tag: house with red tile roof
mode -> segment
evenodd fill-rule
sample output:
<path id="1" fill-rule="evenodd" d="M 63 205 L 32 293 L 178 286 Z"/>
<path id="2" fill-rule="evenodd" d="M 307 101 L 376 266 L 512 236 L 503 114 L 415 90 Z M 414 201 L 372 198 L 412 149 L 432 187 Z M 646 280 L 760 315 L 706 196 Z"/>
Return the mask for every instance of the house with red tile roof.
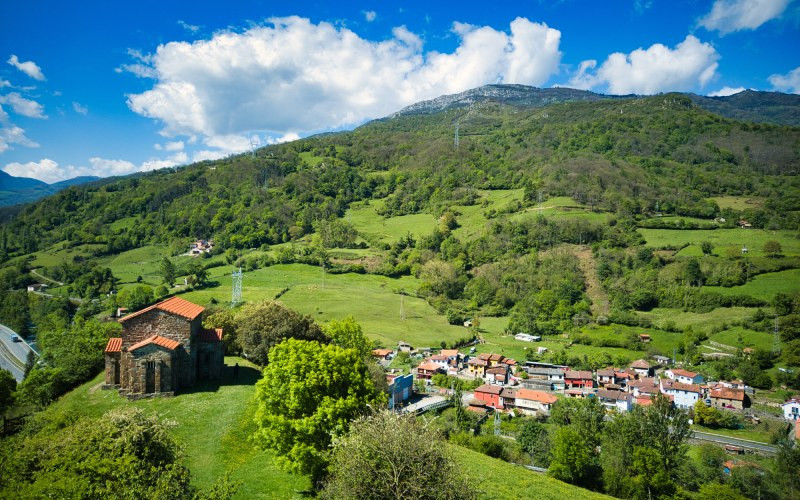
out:
<path id="1" fill-rule="evenodd" d="M 393 349 L 382 349 L 378 348 L 380 349 L 374 349 L 371 351 L 371 355 L 376 358 L 383 360 L 386 360 L 390 358 L 393 353 Z"/>
<path id="2" fill-rule="evenodd" d="M 510 383 L 511 371 L 508 365 L 501 364 L 487 369 L 485 378 L 487 382 L 502 385 Z"/>
<path id="3" fill-rule="evenodd" d="M 684 384 L 667 379 L 660 380 L 660 388 L 662 393 L 672 397 L 676 407 L 683 409 L 690 409 L 699 400 L 703 392 L 700 386 L 692 384 Z"/>
<path id="4" fill-rule="evenodd" d="M 712 389 L 709 394 L 709 398 L 711 401 L 711 405 L 717 408 L 734 409 L 740 410 L 750 406 L 750 400 L 744 390 L 741 389 L 723 388 Z"/>
<path id="5" fill-rule="evenodd" d="M 202 327 L 203 307 L 178 297 L 173 297 L 118 319 L 123 328 L 121 337 L 109 339 L 105 351 L 105 388 L 119 388 L 120 394 L 133 398 L 173 394 L 180 389 L 192 387 L 198 379 L 215 379 L 221 376 L 224 363 L 223 333 L 221 329 L 207 330 Z"/>
<path id="6" fill-rule="evenodd" d="M 703 376 L 698 373 L 676 368 L 664 371 L 667 377 L 677 382 L 685 384 L 703 384 L 705 380 Z"/>
<path id="7" fill-rule="evenodd" d="M 518 409 L 527 414 L 538 414 L 549 415 L 552 406 L 558 399 L 554 394 L 542 391 L 526 389 L 518 389 L 516 393 L 515 404 Z"/>
<path id="8" fill-rule="evenodd" d="M 474 390 L 474 397 L 485 405 L 495 409 L 503 409 L 504 407 L 501 395 L 503 388 L 496 385 L 485 384 L 479 387 Z"/>
<path id="9" fill-rule="evenodd" d="M 591 371 L 567 371 L 564 376 L 565 383 L 567 388 L 593 388 L 595 385 L 593 376 Z"/>
<path id="10" fill-rule="evenodd" d="M 427 380 L 432 378 L 435 375 L 439 373 L 443 373 L 443 370 L 441 366 L 435 363 L 429 361 L 421 364 L 416 368 L 416 375 L 418 379 L 423 379 Z"/>
<path id="11" fill-rule="evenodd" d="M 631 363 L 630 367 L 633 372 L 639 377 L 649 377 L 653 375 L 653 370 L 650 364 L 646 360 L 640 359 Z"/>

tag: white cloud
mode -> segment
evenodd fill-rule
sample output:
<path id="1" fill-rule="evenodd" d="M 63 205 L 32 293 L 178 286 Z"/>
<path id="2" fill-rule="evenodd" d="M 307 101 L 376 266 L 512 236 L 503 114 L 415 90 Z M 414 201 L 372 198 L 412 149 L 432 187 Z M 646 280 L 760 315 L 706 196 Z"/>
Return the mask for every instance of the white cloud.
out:
<path id="1" fill-rule="evenodd" d="M 141 78 L 157 78 L 157 73 L 152 66 L 153 55 L 143 55 L 140 51 L 133 49 L 128 49 L 127 54 L 137 62 L 129 64 L 124 64 L 114 69 L 118 73 L 129 72 Z"/>
<path id="2" fill-rule="evenodd" d="M 308 19 L 290 17 L 270 20 L 270 24 L 251 28 L 243 32 L 218 32 L 211 39 L 192 42 L 172 42 L 159 46 L 153 55 L 131 54 L 139 63 L 129 70 L 140 76 L 155 76 L 157 80 L 151 90 L 128 96 L 128 105 L 134 112 L 163 122 L 165 136 L 199 135 L 212 142 L 229 142 L 231 137 L 257 132 L 272 136 L 310 132 L 361 123 L 367 119 L 387 115 L 411 103 L 491 83 L 514 83 L 541 85 L 557 72 L 561 56 L 559 31 L 520 17 L 511 23 L 509 32 L 463 24 L 453 24 L 461 43 L 453 53 L 424 52 L 421 38 L 404 27 L 395 28 L 391 39 L 379 42 L 364 40 L 350 30 L 327 23 L 313 24 Z"/>
<path id="3" fill-rule="evenodd" d="M 741 30 L 755 30 L 767 21 L 779 17 L 785 10 L 791 0 L 716 0 L 710 12 L 699 20 L 699 24 L 710 31 L 717 31 L 722 35 Z"/>
<path id="4" fill-rule="evenodd" d="M 12 86 L 10 82 L 9 81 L 0 79 L 0 88 L 7 87 L 7 86 L 10 87 Z"/>
<path id="5" fill-rule="evenodd" d="M 715 74 L 718 64 L 719 55 L 712 45 L 702 42 L 692 35 L 688 35 L 685 40 L 672 49 L 661 44 L 655 44 L 646 49 L 639 48 L 629 54 L 619 53 L 610 54 L 602 65 L 593 72 L 597 65 L 597 61 L 591 60 L 583 61 L 568 85 L 577 88 L 588 89 L 607 84 L 608 92 L 614 94 L 652 94 L 668 91 L 686 91 L 705 86 Z"/>
<path id="6" fill-rule="evenodd" d="M 196 25 L 189 24 L 182 20 L 178 20 L 177 23 L 183 28 L 187 31 L 191 33 L 195 33 L 200 30 L 200 26 Z"/>
<path id="7" fill-rule="evenodd" d="M 73 110 L 78 113 L 83 115 L 87 115 L 89 110 L 88 111 L 88 107 L 84 106 L 79 103 L 73 100 L 72 104 Z"/>
<path id="8" fill-rule="evenodd" d="M 372 22 L 376 19 L 377 15 L 375 11 L 362 11 L 364 15 L 367 22 Z"/>
<path id="9" fill-rule="evenodd" d="M 185 145 L 183 141 L 171 141 L 164 144 L 154 144 L 154 148 L 159 151 L 182 151 Z"/>
<path id="10" fill-rule="evenodd" d="M 786 74 L 773 74 L 768 79 L 773 86 L 774 89 L 783 92 L 796 94 L 800 94 L 800 67 L 798 67 Z"/>
<path id="11" fill-rule="evenodd" d="M 37 102 L 23 97 L 18 92 L 12 92 L 8 94 L 0 97 L 0 104 L 8 104 L 17 114 L 32 118 L 38 118 L 42 119 L 47 118 L 43 111 L 43 106 Z"/>
<path id="12" fill-rule="evenodd" d="M 737 94 L 746 90 L 744 87 L 738 87 L 734 88 L 726 86 L 714 92 L 709 93 L 708 96 L 713 97 L 722 97 Z"/>
<path id="13" fill-rule="evenodd" d="M 7 62 L 9 64 L 15 67 L 19 70 L 23 72 L 30 77 L 43 82 L 45 78 L 41 69 L 37 64 L 32 61 L 20 62 L 16 55 L 11 55 Z"/>
<path id="14" fill-rule="evenodd" d="M 26 147 L 33 148 L 39 147 L 39 144 L 29 139 L 25 136 L 25 131 L 21 128 L 12 124 L 7 123 L 7 117 L 0 107 L 0 123 L 5 123 L 5 125 L 0 128 L 0 153 L 4 152 L 16 144 Z"/>

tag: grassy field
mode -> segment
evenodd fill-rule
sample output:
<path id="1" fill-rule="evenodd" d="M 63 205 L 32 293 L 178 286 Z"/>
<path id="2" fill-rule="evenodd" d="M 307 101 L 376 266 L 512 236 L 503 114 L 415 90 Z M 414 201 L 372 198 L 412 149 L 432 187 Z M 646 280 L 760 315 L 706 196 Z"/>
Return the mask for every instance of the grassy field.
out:
<path id="1" fill-rule="evenodd" d="M 653 325 L 657 327 L 663 327 L 668 322 L 673 322 L 675 326 L 681 329 L 690 326 L 695 329 L 705 330 L 725 322 L 730 322 L 744 319 L 752 315 L 756 310 L 752 308 L 736 307 L 730 308 L 719 308 L 707 313 L 703 313 L 685 312 L 677 309 L 663 308 L 656 308 L 650 311 L 636 313 L 652 321 Z"/>
<path id="2" fill-rule="evenodd" d="M 272 454 L 255 449 L 247 440 L 254 430 L 254 383 L 261 375 L 254 366 L 239 358 L 226 358 L 226 376 L 221 384 L 199 386 L 191 392 L 172 398 L 160 398 L 130 402 L 118 395 L 116 391 L 99 391 L 102 375 L 67 394 L 47 410 L 98 416 L 113 408 L 130 405 L 154 412 L 163 420 L 174 422 L 173 435 L 185 451 L 186 464 L 191 470 L 193 481 L 199 487 L 207 488 L 228 471 L 232 471 L 232 481 L 242 481 L 236 498 L 300 498 L 310 489 L 310 483 L 307 478 L 286 473 L 277 467 Z M 241 367 L 239 382 L 233 382 L 230 366 L 237 361 Z"/>
<path id="3" fill-rule="evenodd" d="M 360 323 L 368 336 L 386 346 L 395 346 L 399 340 L 404 340 L 417 347 L 438 347 L 441 341 L 451 342 L 469 334 L 464 327 L 450 325 L 423 299 L 407 295 L 402 299 L 406 320 L 400 320 L 401 295 L 396 292 L 403 290 L 411 294 L 420 286 L 419 280 L 409 276 L 394 279 L 376 275 L 346 274 L 326 274 L 324 286 L 320 267 L 299 264 L 287 264 L 268 267 L 244 274 L 242 296 L 244 301 L 251 302 L 274 299 L 285 287 L 289 289 L 279 298 L 286 305 L 323 323 L 351 315 Z M 221 303 L 230 301 L 231 291 L 230 265 L 211 269 L 211 279 L 219 282 L 221 286 L 190 292 L 181 296 L 200 304 L 209 304 L 213 298 Z"/>
<path id="4" fill-rule="evenodd" d="M 720 209 L 724 209 L 728 208 L 741 211 L 744 210 L 758 208 L 763 205 L 764 199 L 760 197 L 730 196 L 711 197 L 708 199 L 715 201 L 720 208 Z"/>
<path id="5" fill-rule="evenodd" d="M 103 245 L 93 244 L 80 245 L 72 248 L 64 248 L 64 243 L 60 243 L 53 246 L 48 249 L 33 253 L 34 259 L 31 264 L 32 267 L 52 267 L 60 264 L 63 262 L 71 262 L 74 257 L 79 256 L 88 256 L 91 251 L 104 247 Z"/>
<path id="6" fill-rule="evenodd" d="M 776 240 L 781 244 L 784 255 L 790 256 L 800 254 L 800 241 L 797 237 L 797 233 L 792 231 L 774 231 L 755 229 L 746 229 L 735 229 L 697 230 L 659 229 L 639 229 L 648 246 L 657 248 L 670 247 L 681 247 L 685 245 L 691 245 L 679 251 L 678 256 L 701 256 L 700 244 L 705 241 L 712 242 L 714 254 L 726 256 L 730 249 L 738 254 L 744 244 L 748 249 L 748 255 L 755 256 L 765 256 L 762 250 L 765 243 L 770 240 Z"/>
<path id="7" fill-rule="evenodd" d="M 466 474 L 470 479 L 470 483 L 480 491 L 480 498 L 527 499 L 539 500 L 550 499 L 561 499 L 568 498 L 573 500 L 611 498 L 607 496 L 572 486 L 541 474 L 535 473 L 520 466 L 507 463 L 464 448 L 451 446 L 453 453 Z"/>
<path id="8" fill-rule="evenodd" d="M 800 290 L 800 269 L 793 269 L 789 270 L 762 274 L 755 277 L 743 285 L 730 287 L 706 286 L 704 290 L 714 291 L 726 295 L 747 295 L 767 301 L 771 301 L 776 293 L 791 293 Z"/>
<path id="9" fill-rule="evenodd" d="M 740 334 L 742 338 L 742 347 L 760 348 L 767 350 L 771 349 L 773 341 L 773 334 L 765 332 L 760 332 L 747 329 L 740 327 L 733 327 L 724 331 L 710 335 L 708 340 L 712 342 L 716 342 L 734 347 L 738 347 Z"/>
<path id="10" fill-rule="evenodd" d="M 432 232 L 437 225 L 437 221 L 432 214 L 414 214 L 388 218 L 382 217 L 375 211 L 383 205 L 383 200 L 373 200 L 368 206 L 361 203 L 355 204 L 347 211 L 346 218 L 365 239 L 370 239 L 381 242 L 391 243 L 396 241 L 410 233 L 416 238 Z"/>

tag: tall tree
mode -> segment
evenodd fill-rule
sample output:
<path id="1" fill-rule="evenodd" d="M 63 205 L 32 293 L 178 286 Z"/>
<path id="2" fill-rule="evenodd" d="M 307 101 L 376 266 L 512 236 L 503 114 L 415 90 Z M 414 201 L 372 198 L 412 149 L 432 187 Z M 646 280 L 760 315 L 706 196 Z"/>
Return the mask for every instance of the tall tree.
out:
<path id="1" fill-rule="evenodd" d="M 282 303 L 273 301 L 267 301 L 259 303 L 245 305 L 237 313 L 234 319 L 238 341 L 244 354 L 252 361 L 262 366 L 267 364 L 270 350 L 274 345 L 287 338 L 292 338 L 327 342 L 328 338 L 322 330 L 313 320 L 310 316 L 304 316 L 286 307 Z"/>
<path id="2" fill-rule="evenodd" d="M 586 436 L 581 434 L 574 426 L 569 425 L 559 428 L 555 434 L 551 454 L 551 461 L 548 471 L 549 475 L 562 481 L 578 485 L 587 485 L 595 477 L 596 467 L 596 458 L 591 447 L 587 446 Z"/>
<path id="3" fill-rule="evenodd" d="M 171 287 L 174 283 L 177 276 L 177 271 L 175 266 L 172 262 L 168 257 L 164 257 L 161 262 L 159 267 L 159 271 L 162 277 L 164 283 Z"/>
<path id="4" fill-rule="evenodd" d="M 17 384 L 15 379 L 9 371 L 0 369 L 0 418 L 4 415 L 7 410 L 11 407 L 14 402 L 14 398 Z"/>
<path id="5" fill-rule="evenodd" d="M 328 451 L 334 437 L 343 435 L 349 430 L 349 422 L 373 408 L 379 408 L 387 403 L 386 395 L 376 389 L 362 358 L 355 350 L 290 338 L 271 348 L 270 359 L 256 388 L 257 410 L 255 420 L 258 427 L 254 438 L 260 445 L 275 451 L 284 467 L 293 472 L 310 475 L 316 485 L 320 485 L 328 465 Z"/>
<path id="6" fill-rule="evenodd" d="M 475 498 L 476 494 L 467 480 L 460 472 L 441 437 L 428 426 L 412 416 L 403 416 L 387 411 L 382 411 L 373 416 L 359 419 L 352 424 L 349 434 L 334 443 L 330 468 L 330 479 L 320 497 L 334 499 L 354 498 L 393 499 L 464 499 Z"/>

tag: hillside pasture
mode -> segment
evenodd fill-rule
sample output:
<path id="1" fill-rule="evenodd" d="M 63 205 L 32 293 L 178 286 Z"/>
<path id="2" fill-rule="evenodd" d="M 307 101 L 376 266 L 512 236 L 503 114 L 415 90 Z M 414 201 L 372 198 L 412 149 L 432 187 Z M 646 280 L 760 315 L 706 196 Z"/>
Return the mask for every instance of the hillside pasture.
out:
<path id="1" fill-rule="evenodd" d="M 418 279 L 408 276 L 397 278 L 353 273 L 339 274 L 326 273 L 324 277 L 319 267 L 302 264 L 281 264 L 244 273 L 242 298 L 246 303 L 273 299 L 286 289 L 278 299 L 290 307 L 323 323 L 353 315 L 369 337 L 385 346 L 395 346 L 401 339 L 415 346 L 438 347 L 441 341 L 450 342 L 468 335 L 466 328 L 451 325 L 424 300 L 411 295 L 404 296 L 402 300 L 406 319 L 400 320 L 401 290 L 412 295 L 421 284 Z M 188 292 L 182 295 L 185 299 L 204 305 L 211 303 L 212 298 L 221 304 L 229 303 L 232 289 L 231 265 L 211 269 L 210 280 L 219 282 L 220 286 Z"/>
<path id="2" fill-rule="evenodd" d="M 696 230 L 662 229 L 638 229 L 646 241 L 646 245 L 655 248 L 680 248 L 686 246 L 676 255 L 681 256 L 697 256 L 702 255 L 700 248 L 701 242 L 708 241 L 712 243 L 714 253 L 721 256 L 727 256 L 730 249 L 738 256 L 743 245 L 747 246 L 749 256 L 764 256 L 763 247 L 766 242 L 772 240 L 778 241 L 781 245 L 783 254 L 789 256 L 800 255 L 800 241 L 796 232 L 783 230 L 779 231 L 734 228 L 734 229 Z"/>
<path id="3" fill-rule="evenodd" d="M 676 328 L 683 329 L 690 326 L 696 330 L 708 330 L 713 327 L 726 323 L 743 320 L 751 316 L 757 310 L 753 308 L 735 307 L 729 308 L 718 308 L 706 313 L 685 312 L 678 309 L 666 308 L 655 308 L 648 312 L 639 311 L 637 314 L 651 321 L 655 327 L 663 329 L 668 323 L 672 322 Z"/>
<path id="4" fill-rule="evenodd" d="M 708 342 L 714 342 L 737 348 L 739 347 L 739 338 L 741 335 L 742 341 L 741 348 L 757 348 L 767 350 L 772 349 L 773 339 L 773 333 L 755 331 L 737 326 L 709 336 Z"/>
<path id="5" fill-rule="evenodd" d="M 740 211 L 751 209 L 758 209 L 764 204 L 764 198 L 760 197 L 736 196 L 719 196 L 708 198 L 717 203 L 720 209 L 730 209 Z"/>
<path id="6" fill-rule="evenodd" d="M 785 293 L 790 294 L 800 290 L 800 269 L 792 269 L 783 271 L 763 274 L 756 276 L 743 285 L 730 287 L 707 286 L 702 289 L 716 292 L 726 295 L 747 295 L 767 301 L 771 301 L 777 293 Z"/>

